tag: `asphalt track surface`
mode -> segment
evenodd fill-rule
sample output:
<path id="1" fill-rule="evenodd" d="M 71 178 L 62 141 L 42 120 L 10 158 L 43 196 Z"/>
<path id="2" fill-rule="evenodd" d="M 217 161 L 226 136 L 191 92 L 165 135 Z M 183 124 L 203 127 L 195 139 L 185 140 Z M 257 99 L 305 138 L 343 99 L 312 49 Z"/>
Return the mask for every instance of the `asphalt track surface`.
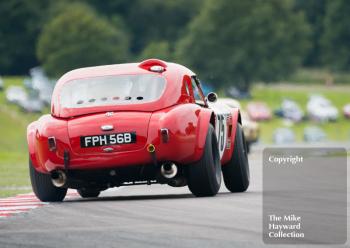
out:
<path id="1" fill-rule="evenodd" d="M 231 247 L 292 247 L 294 246 L 265 245 L 262 240 L 262 148 L 255 148 L 250 156 L 251 184 L 247 192 L 243 193 L 229 193 L 222 184 L 220 192 L 216 197 L 196 198 L 191 195 L 187 187 L 175 188 L 163 185 L 141 186 L 124 187 L 117 190 L 106 191 L 99 198 L 91 199 L 71 199 L 61 203 L 50 204 L 27 213 L 0 220 L 0 248 L 15 247 L 58 247 L 62 248 L 69 247 L 176 247 Z M 334 247 L 349 247 L 349 228 L 348 228 L 348 244 Z M 349 185 L 348 181 L 348 206 L 347 211 L 349 216 Z M 317 247 L 311 246 L 297 245 L 293 247 Z"/>

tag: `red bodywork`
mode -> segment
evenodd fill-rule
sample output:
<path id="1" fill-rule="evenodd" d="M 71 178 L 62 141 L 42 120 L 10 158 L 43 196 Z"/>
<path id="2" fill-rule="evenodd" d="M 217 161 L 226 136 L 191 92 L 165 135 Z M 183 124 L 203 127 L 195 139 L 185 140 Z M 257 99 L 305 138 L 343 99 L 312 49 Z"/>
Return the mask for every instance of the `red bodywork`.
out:
<path id="1" fill-rule="evenodd" d="M 178 164 L 187 165 L 199 160 L 202 155 L 208 127 L 211 122 L 215 126 L 216 114 L 209 108 L 195 103 L 191 82 L 191 78 L 196 76 L 193 72 L 183 66 L 158 60 L 148 60 L 140 64 L 127 64 L 102 66 L 78 69 L 67 73 L 57 82 L 53 95 L 51 109 L 51 115 L 45 115 L 28 126 L 27 137 L 30 157 L 36 170 L 43 173 L 49 173 L 57 169 L 86 170 L 115 168 L 124 166 L 143 165 L 152 165 L 152 155 L 146 150 L 149 144 L 154 144 L 157 161 L 172 161 Z M 158 100 L 149 103 L 128 105 L 116 105 L 97 107 L 73 108 L 69 109 L 60 107 L 60 101 L 59 97 L 62 86 L 72 80 L 110 75 L 135 74 L 144 74 L 151 73 L 163 76 L 166 80 L 166 87 L 164 92 Z M 121 132 L 137 131 L 137 142 L 133 144 L 114 145 L 114 152 L 109 152 L 104 151 L 105 146 L 85 148 L 80 147 L 80 137 L 90 135 L 112 133 L 116 131 Z M 234 110 L 226 116 L 228 131 L 227 143 L 221 161 L 223 165 L 229 161 L 232 155 L 237 122 L 239 118 L 239 110 Z M 169 139 L 167 143 L 162 140 L 160 131 L 163 127 L 169 130 Z M 56 149 L 49 151 L 48 137 L 54 137 L 56 142 Z M 112 124 L 117 128 L 113 131 L 101 131 L 101 125 Z M 153 72 L 148 69 L 153 65 L 165 67 L 165 72 Z M 69 163 L 65 169 L 64 153 L 69 153 Z M 105 114 L 113 111 L 112 115 Z"/>

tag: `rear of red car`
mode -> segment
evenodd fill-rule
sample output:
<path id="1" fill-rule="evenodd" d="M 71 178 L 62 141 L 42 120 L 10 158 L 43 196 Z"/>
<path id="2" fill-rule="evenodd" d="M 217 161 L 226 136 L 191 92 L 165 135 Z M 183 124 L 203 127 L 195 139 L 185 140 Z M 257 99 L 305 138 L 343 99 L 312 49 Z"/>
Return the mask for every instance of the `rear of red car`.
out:
<path id="1" fill-rule="evenodd" d="M 47 115 L 28 126 L 28 138 L 33 176 L 37 172 L 49 175 L 55 187 L 62 188 L 93 189 L 100 191 L 112 186 L 119 186 L 127 182 L 136 183 L 168 182 L 177 175 L 183 175 L 182 164 L 191 162 L 198 157 L 201 148 L 196 147 L 200 106 L 193 104 L 186 105 L 182 103 L 190 103 L 189 96 L 183 97 L 183 74 L 175 70 L 168 70 L 160 64 L 156 65 L 155 72 L 148 67 L 144 68 L 131 63 L 127 69 L 123 66 L 107 66 L 100 68 L 82 69 L 82 73 L 71 72 L 61 78 L 54 91 L 51 116 Z M 182 179 L 178 181 L 174 180 L 173 184 L 179 185 L 184 184 Z M 181 122 L 177 119 L 182 115 L 186 116 Z"/>
<path id="2" fill-rule="evenodd" d="M 68 188 L 76 188 L 82 197 L 94 197 L 107 188 L 124 185 L 161 183 L 176 187 L 188 185 L 192 193 L 198 196 L 213 196 L 219 191 L 221 180 L 221 163 L 236 163 L 232 158 L 235 137 L 230 133 L 230 146 L 225 147 L 224 156 L 220 155 L 215 131 L 216 115 L 208 106 L 202 92 L 200 96 L 204 105 L 196 104 L 193 92 L 195 87 L 201 88 L 199 81 L 193 81 L 194 73 L 182 66 L 151 59 L 138 64 L 113 65 L 80 69 L 69 72 L 60 79 L 56 85 L 52 100 L 51 115 L 46 115 L 29 125 L 27 134 L 30 159 L 30 172 L 33 190 L 41 201 L 63 201 Z M 232 121 L 231 126 L 237 123 L 238 111 Z M 245 191 L 246 186 L 238 188 Z M 236 190 L 234 185 L 230 190 Z M 233 174 L 229 170 L 226 174 Z M 229 133 L 224 131 L 224 135 Z"/>

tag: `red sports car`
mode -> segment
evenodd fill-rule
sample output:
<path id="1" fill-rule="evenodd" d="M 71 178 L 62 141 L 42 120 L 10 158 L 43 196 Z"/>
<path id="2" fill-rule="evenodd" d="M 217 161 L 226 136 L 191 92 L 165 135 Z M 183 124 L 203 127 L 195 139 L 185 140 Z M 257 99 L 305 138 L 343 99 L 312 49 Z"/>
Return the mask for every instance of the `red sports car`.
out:
<path id="1" fill-rule="evenodd" d="M 222 109 L 218 112 L 209 107 L 208 102 L 216 102 L 216 93 L 210 93 L 206 98 L 202 92 L 200 82 L 195 74 L 184 66 L 155 59 L 150 59 L 139 63 L 133 63 L 82 68 L 68 72 L 60 78 L 55 87 L 52 99 L 51 114 L 43 116 L 28 126 L 27 136 L 30 158 L 29 164 L 32 187 L 35 194 L 42 201 L 63 201 L 68 188 L 76 188 L 82 197 L 97 197 L 100 192 L 108 188 L 126 185 L 151 184 L 155 183 L 166 184 L 175 187 L 187 186 L 195 196 L 214 196 L 220 188 L 222 171 L 226 187 L 232 192 L 244 192 L 249 186 L 249 170 L 245 140 L 242 132 L 240 112 L 236 109 Z"/>

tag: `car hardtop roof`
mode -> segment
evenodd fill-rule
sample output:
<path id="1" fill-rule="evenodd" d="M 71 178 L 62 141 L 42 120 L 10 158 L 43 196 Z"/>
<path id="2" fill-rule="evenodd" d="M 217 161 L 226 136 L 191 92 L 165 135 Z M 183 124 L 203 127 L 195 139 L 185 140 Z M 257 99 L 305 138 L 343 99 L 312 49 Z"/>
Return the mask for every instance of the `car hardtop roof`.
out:
<path id="1" fill-rule="evenodd" d="M 177 73 L 195 75 L 192 71 L 185 67 L 179 64 L 164 61 L 156 59 L 150 59 L 137 63 L 132 63 L 116 64 L 87 67 L 72 70 L 63 75 L 58 81 L 58 84 L 63 84 L 72 80 L 87 78 L 104 76 L 115 75 L 138 74 L 148 74 L 146 73 L 155 74 L 166 74 L 170 71 L 176 71 Z M 152 71 L 149 69 L 153 66 L 162 66 L 165 70 L 164 72 L 160 73 L 156 71 Z"/>
<path id="2" fill-rule="evenodd" d="M 138 63 L 115 64 L 81 68 L 70 71 L 63 75 L 58 81 L 55 87 L 52 98 L 51 111 L 52 115 L 65 118 L 70 117 L 98 112 L 103 112 L 107 107 L 84 108 L 74 109 L 61 109 L 59 101 L 60 92 L 63 86 L 73 80 L 97 77 L 119 75 L 124 75 L 151 74 L 163 76 L 167 82 L 166 90 L 159 100 L 151 103 L 137 104 L 129 105 L 127 108 L 126 105 L 116 105 L 109 111 L 137 110 L 150 111 L 154 111 L 158 109 L 163 108 L 176 104 L 181 96 L 181 90 L 183 78 L 185 76 L 196 76 L 193 72 L 187 68 L 179 64 L 167 62 L 157 59 L 149 59 Z"/>

